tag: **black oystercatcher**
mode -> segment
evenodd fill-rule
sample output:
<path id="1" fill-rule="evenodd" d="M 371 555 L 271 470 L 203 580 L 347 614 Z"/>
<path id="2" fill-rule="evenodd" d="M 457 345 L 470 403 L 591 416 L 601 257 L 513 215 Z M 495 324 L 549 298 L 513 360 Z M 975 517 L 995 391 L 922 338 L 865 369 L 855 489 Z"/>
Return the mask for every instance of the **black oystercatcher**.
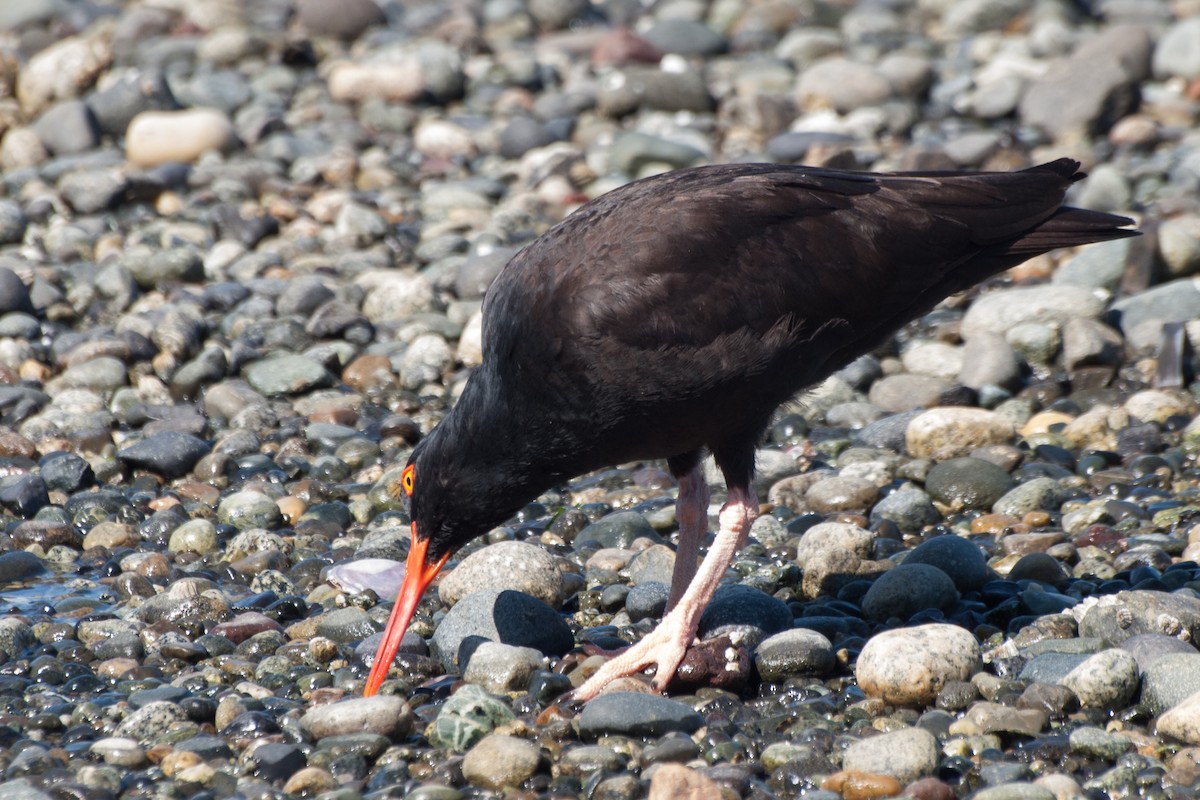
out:
<path id="1" fill-rule="evenodd" d="M 587 204 L 516 255 L 499 274 L 484 301 L 484 357 L 453 410 L 415 449 L 396 489 L 411 498 L 412 540 L 405 578 L 365 687 L 367 696 L 378 691 L 422 593 L 456 549 L 507 518 L 547 489 L 585 471 L 631 460 L 665 458 L 678 483 L 679 544 L 671 593 L 672 609 L 654 632 L 606 665 L 574 694 L 588 700 L 612 679 L 656 665 L 655 688 L 663 689 L 695 636 L 699 615 L 743 542 L 759 508 L 752 486 L 754 448 L 778 404 L 866 352 L 945 297 L 1050 249 L 1136 235 L 1126 218 L 1060 206 L 1069 185 L 1082 177 L 1077 161 L 1062 159 L 1015 173 L 868 174 L 795 166 L 744 164 L 692 168 L 630 183 Z M 700 462 L 703 450 L 712 454 L 728 485 L 728 500 L 719 513 L 719 532 L 697 572 L 695 560 L 706 529 L 708 498 Z"/>

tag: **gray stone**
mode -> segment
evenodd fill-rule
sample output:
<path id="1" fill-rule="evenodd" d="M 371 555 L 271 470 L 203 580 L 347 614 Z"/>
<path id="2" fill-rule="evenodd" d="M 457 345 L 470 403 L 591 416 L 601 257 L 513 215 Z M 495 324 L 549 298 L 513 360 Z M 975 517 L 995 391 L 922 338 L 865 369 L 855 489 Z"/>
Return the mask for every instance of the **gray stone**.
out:
<path id="1" fill-rule="evenodd" d="M 910 564 L 906 562 L 884 573 L 876 579 L 861 601 L 863 615 L 871 619 L 885 620 L 893 617 L 906 620 L 918 612 L 929 609 L 947 609 L 957 601 L 959 596 L 953 581 L 946 573 L 934 566 L 923 563 Z"/>
<path id="2" fill-rule="evenodd" d="M 1114 291 L 1120 284 L 1128 258 L 1131 239 L 1127 238 L 1098 243 L 1082 248 L 1056 269 L 1051 279 L 1053 284 L 1077 286 L 1088 289 L 1103 289 Z"/>
<path id="3" fill-rule="evenodd" d="M 941 518 L 927 493 L 915 487 L 899 489 L 881 499 L 870 511 L 871 522 L 887 519 L 893 522 L 903 531 L 916 531 L 922 529 L 925 525 L 937 523 Z"/>
<path id="4" fill-rule="evenodd" d="M 573 646 L 574 638 L 569 627 L 554 609 L 536 598 L 515 591 L 493 589 L 476 592 L 461 599 L 446 615 L 438 626 L 431 643 L 431 654 L 441 661 L 447 670 L 455 670 L 461 657 L 469 654 L 469 649 L 487 641 L 494 641 L 521 647 L 533 648 L 545 655 L 561 656 Z"/>
<path id="5" fill-rule="evenodd" d="M 484 590 L 514 590 L 536 597 L 556 609 L 561 604 L 564 590 L 562 574 L 555 558 L 542 548 L 528 542 L 508 541 L 494 544 L 475 551 L 462 560 L 439 584 L 438 593 L 442 602 L 452 606 L 468 594 Z"/>
<path id="6" fill-rule="evenodd" d="M 97 121 L 88 106 L 80 100 L 68 100 L 50 107 L 35 121 L 32 127 L 42 144 L 50 154 L 59 156 L 83 153 L 99 145 L 100 131 Z"/>
<path id="7" fill-rule="evenodd" d="M 1177 21 L 1158 39 L 1153 55 L 1153 72 L 1157 78 L 1180 77 L 1190 80 L 1200 77 L 1200 18 L 1188 17 Z"/>
<path id="8" fill-rule="evenodd" d="M 185 433 L 168 431 L 145 438 L 117 452 L 118 457 L 135 467 L 152 471 L 170 479 L 181 477 L 189 473 L 199 459 L 208 454 L 210 447 L 207 442 Z"/>
<path id="9" fill-rule="evenodd" d="M 990 462 L 978 458 L 964 457 L 941 462 L 933 466 L 926 477 L 925 488 L 932 498 L 955 510 L 970 509 L 988 509 L 1014 486 L 1014 481 L 1004 469 Z"/>
<path id="10" fill-rule="evenodd" d="M 889 775 L 904 784 L 910 783 L 923 776 L 932 774 L 941 756 L 935 735 L 921 728 L 906 728 L 861 739 L 851 744 L 843 754 L 842 765 L 845 770 L 880 775 Z"/>
<path id="11" fill-rule="evenodd" d="M 1052 65 L 1046 72 L 1032 83 L 1020 102 L 1019 114 L 1022 121 L 1039 128 L 1056 138 L 1079 134 L 1088 135 L 1105 129 L 1133 108 L 1137 98 L 1136 85 L 1148 75 L 1153 41 L 1148 30 L 1139 26 L 1113 25 L 1094 36 L 1086 38 L 1069 58 Z"/>
<path id="12" fill-rule="evenodd" d="M 295 394 L 302 394 L 330 384 L 333 379 L 321 364 L 308 356 L 289 354 L 283 354 L 253 362 L 245 367 L 243 373 L 248 383 L 257 391 L 268 396 Z"/>
<path id="13" fill-rule="evenodd" d="M 578 719 L 579 733 L 584 740 L 594 740 L 602 736 L 612 734 L 636 737 L 657 737 L 673 731 L 680 731 L 690 734 L 703 725 L 703 718 L 691 707 L 678 701 L 663 697 L 629 692 L 609 692 L 594 699 L 585 706 Z"/>
<path id="14" fill-rule="evenodd" d="M 719 587 L 703 611 L 699 621 L 697 635 L 703 639 L 737 631 L 750 636 L 753 641 L 759 641 L 764 637 L 792 627 L 793 616 L 786 603 L 754 587 L 737 584 Z"/>
<path id="15" fill-rule="evenodd" d="M 927 540 L 909 552 L 902 564 L 926 564 L 937 568 L 950 577 L 957 589 L 962 593 L 977 590 L 985 583 L 995 577 L 988 567 L 986 556 L 979 546 L 967 539 L 956 535 L 936 536 Z"/>
<path id="16" fill-rule="evenodd" d="M 779 632 L 763 640 L 755 650 L 754 661 L 760 677 L 765 681 L 777 681 L 796 676 L 824 676 L 832 670 L 835 664 L 833 646 L 827 637 L 815 631 L 802 628 L 796 628 Z"/>
<path id="17" fill-rule="evenodd" d="M 1191 650 L 1161 655 L 1145 668 L 1142 678 L 1140 702 L 1146 706 L 1150 713 L 1156 715 L 1176 706 L 1200 691 L 1200 652 L 1185 643 L 1179 642 Z M 1130 640 L 1126 640 L 1122 648 L 1128 650 Z"/>
<path id="18" fill-rule="evenodd" d="M 1021 378 L 1020 362 L 1013 348 L 1002 334 L 988 331 L 975 332 L 965 343 L 962 352 L 963 364 L 957 379 L 962 385 L 978 390 L 986 386 L 997 386 L 1007 389 L 1013 389 L 1018 386 Z"/>
<path id="19" fill-rule="evenodd" d="M 402 738 L 410 732 L 413 726 L 413 716 L 406 702 L 401 697 L 393 695 L 377 695 L 370 697 L 360 697 L 310 707 L 300 719 L 300 726 L 316 739 L 332 736 L 369 732 L 391 737 Z"/>

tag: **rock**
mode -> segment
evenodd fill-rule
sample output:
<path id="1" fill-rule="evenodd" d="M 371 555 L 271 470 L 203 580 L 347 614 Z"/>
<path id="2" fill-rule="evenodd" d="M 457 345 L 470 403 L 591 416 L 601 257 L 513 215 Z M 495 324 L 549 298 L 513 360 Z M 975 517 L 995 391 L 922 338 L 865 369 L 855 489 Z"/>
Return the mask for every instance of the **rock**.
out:
<path id="1" fill-rule="evenodd" d="M 109 82 L 91 96 L 87 101 L 101 132 L 112 137 L 124 136 L 132 120 L 142 111 L 168 111 L 178 109 L 178 104 L 163 73 L 154 69 L 134 69 Z"/>
<path id="2" fill-rule="evenodd" d="M 1057 481 L 1052 478 L 1041 477 L 1019 484 L 996 501 L 992 508 L 993 513 L 1020 517 L 1030 512 L 1057 508 L 1062 493 Z"/>
<path id="3" fill-rule="evenodd" d="M 755 650 L 754 663 L 763 681 L 779 681 L 796 676 L 806 677 L 811 676 L 820 677 L 827 674 L 833 669 L 835 662 L 833 647 L 828 638 L 818 632 L 801 628 L 796 628 L 780 632 L 763 640 Z"/>
<path id="4" fill-rule="evenodd" d="M 462 762 L 463 777 L 473 786 L 499 791 L 507 787 L 518 787 L 537 772 L 543 759 L 540 748 L 528 740 L 509 735 L 491 734 L 484 738 L 467 752 Z"/>
<path id="5" fill-rule="evenodd" d="M 57 101 L 77 98 L 112 61 L 112 49 L 105 36 L 67 36 L 38 52 L 21 68 L 16 85 L 17 97 L 27 118 L 33 118 Z"/>
<path id="6" fill-rule="evenodd" d="M 504 702 L 490 695 L 478 685 L 464 684 L 444 703 L 428 733 L 432 745 L 444 747 L 460 752 L 465 752 L 496 728 L 514 720 L 514 714 Z"/>
<path id="7" fill-rule="evenodd" d="M 1200 691 L 1200 654 L 1192 646 L 1175 639 L 1159 635 L 1159 637 L 1183 645 L 1185 649 L 1160 656 L 1144 669 L 1141 678 L 1140 702 L 1144 704 L 1151 714 L 1160 714 L 1177 706 Z M 1130 641 L 1142 637 L 1132 637 L 1121 646 L 1128 650 Z M 1137 652 L 1130 652 L 1136 657 Z"/>
<path id="8" fill-rule="evenodd" d="M 1076 286 L 1089 289 L 1102 289 L 1113 291 L 1118 287 L 1122 278 L 1129 255 L 1130 238 L 1098 243 L 1080 249 L 1057 269 L 1052 277 L 1052 284 Z"/>
<path id="9" fill-rule="evenodd" d="M 1083 287 L 1057 284 L 1046 284 L 1038 286 L 1010 288 L 985 294 L 973 303 L 962 320 L 962 335 L 968 341 L 978 333 L 988 332 L 1004 335 L 1016 326 L 1027 323 L 1037 323 L 1059 328 L 1068 320 L 1074 318 L 1098 318 L 1104 309 L 1104 303 L 1091 291 Z"/>
<path id="10" fill-rule="evenodd" d="M 1192 278 L 1186 278 L 1168 282 L 1119 300 L 1112 304 L 1108 317 L 1111 322 L 1120 328 L 1131 346 L 1138 352 L 1151 353 L 1156 350 L 1161 340 L 1162 324 L 1166 322 L 1187 322 L 1200 316 L 1200 289 Z"/>
<path id="11" fill-rule="evenodd" d="M 1119 333 L 1100 321 L 1084 318 L 1077 318 L 1068 321 L 1063 328 L 1063 363 L 1069 371 L 1092 366 L 1118 366 L 1123 356 L 1124 342 Z"/>
<path id="12" fill-rule="evenodd" d="M 891 96 L 892 88 L 888 81 L 870 65 L 852 61 L 840 56 L 833 56 L 818 61 L 803 71 L 797 84 L 797 99 L 800 105 L 807 108 L 832 108 L 841 115 L 862 107 L 878 105 Z"/>
<path id="13" fill-rule="evenodd" d="M 1177 705 L 1163 713 L 1157 719 L 1155 727 L 1157 735 L 1170 737 L 1188 744 L 1195 745 L 1200 744 L 1200 692 L 1189 696 Z"/>
<path id="14" fill-rule="evenodd" d="M 956 626 L 945 624 L 928 624 L 915 627 L 885 631 L 872 637 L 864 647 L 857 662 L 855 672 L 860 688 L 870 696 L 878 697 L 887 703 L 919 707 L 932 704 L 946 682 L 967 680 L 980 666 L 981 658 L 978 642 L 971 633 Z"/>
<path id="15" fill-rule="evenodd" d="M 477 684 L 490 693 L 499 694 L 523 691 L 529 684 L 530 677 L 534 671 L 543 667 L 546 660 L 537 650 L 494 642 L 484 642 L 475 649 L 463 672 L 463 679 L 469 683 Z"/>
<path id="16" fill-rule="evenodd" d="M 957 601 L 959 596 L 954 584 L 948 575 L 936 567 L 922 563 L 910 564 L 906 562 L 889 570 L 876 579 L 861 601 L 863 613 L 869 619 L 885 620 L 893 617 L 905 620 L 926 609 L 947 609 Z"/>
<path id="17" fill-rule="evenodd" d="M 336 62 L 329 68 L 327 81 L 330 94 L 333 100 L 340 103 L 376 100 L 394 103 L 414 102 L 427 88 L 426 79 L 419 60 L 414 56 L 406 56 L 396 61 L 383 61 L 368 63 Z"/>
<path id="18" fill-rule="evenodd" d="M 404 738 L 413 728 L 413 717 L 407 703 L 400 697 L 393 695 L 376 695 L 371 697 L 361 697 L 310 707 L 299 720 L 300 726 L 316 739 L 354 733 L 374 733 L 389 737 Z"/>
<path id="19" fill-rule="evenodd" d="M 932 773 L 937 765 L 940 755 L 937 739 L 929 732 L 921 728 L 907 728 L 864 738 L 852 743 L 843 754 L 842 764 L 846 771 L 890 775 L 905 784 Z"/>
<path id="20" fill-rule="evenodd" d="M 986 557 L 980 547 L 971 541 L 956 535 L 948 535 L 928 539 L 909 552 L 902 563 L 906 565 L 926 564 L 937 568 L 950 577 L 958 591 L 964 592 L 976 591 L 994 577 L 987 565 Z"/>
<path id="21" fill-rule="evenodd" d="M 1030 85 L 1019 105 L 1019 116 L 1024 123 L 1040 128 L 1055 138 L 1091 134 L 1104 130 L 1135 107 L 1137 95 L 1136 84 L 1148 76 L 1153 41 L 1147 28 L 1129 25 L 1112 25 L 1097 35 L 1087 38 L 1068 58 L 1053 65 Z"/>
<path id="22" fill-rule="evenodd" d="M 662 763 L 655 769 L 650 781 L 648 800 L 721 800 L 724 796 L 719 785 L 701 772 L 681 764 L 669 763 Z"/>
<path id="23" fill-rule="evenodd" d="M 691 56 L 710 56 L 720 54 L 726 50 L 727 44 L 725 38 L 708 26 L 700 22 L 681 18 L 663 18 L 642 33 L 642 37 L 652 46 L 662 53 L 675 53 Z"/>
<path id="24" fill-rule="evenodd" d="M 1192 16 L 1176 21 L 1158 40 L 1154 48 L 1152 63 L 1154 75 L 1159 78 L 1178 77 L 1191 80 L 1200 76 L 1200 20 Z"/>
<path id="25" fill-rule="evenodd" d="M 58 188 L 64 200 L 72 209 L 82 214 L 91 214 L 113 209 L 124 201 L 130 184 L 124 169 L 89 169 L 70 172 L 64 175 L 58 183 Z M 198 269 L 187 276 L 194 281 L 202 278 L 202 274 Z M 165 281 L 172 280 L 167 275 L 161 279 Z"/>
<path id="26" fill-rule="evenodd" d="M 569 628 L 555 610 L 538 599 L 515 591 L 493 589 L 475 592 L 461 599 L 447 614 L 438 627 L 431 643 L 432 654 L 449 670 L 454 670 L 464 654 L 463 647 L 473 647 L 485 641 L 494 641 L 521 647 L 530 647 L 546 655 L 561 656 L 573 646 L 574 638 Z"/>
<path id="27" fill-rule="evenodd" d="M 602 736 L 612 734 L 636 737 L 657 737 L 673 731 L 691 734 L 703 724 L 703 718 L 688 705 L 668 698 L 631 692 L 608 692 L 593 699 L 586 705 L 578 718 L 579 734 L 584 740 L 594 740 Z"/>
<path id="28" fill-rule="evenodd" d="M 137 468 L 145 469 L 171 479 L 181 477 L 189 473 L 198 461 L 210 452 L 210 446 L 202 440 L 185 433 L 169 431 L 147 437 L 117 452 L 118 457 Z"/>
<path id="29" fill-rule="evenodd" d="M 948 380 L 936 376 L 902 373 L 885 377 L 872 384 L 868 397 L 871 403 L 887 412 L 893 413 L 910 411 L 915 408 L 927 408 L 937 405 L 940 397 L 953 386 Z"/>
<path id="30" fill-rule="evenodd" d="M 85 152 L 97 146 L 100 140 L 100 132 L 98 124 L 90 108 L 81 100 L 68 100 L 56 104 L 47 109 L 34 123 L 32 127 L 47 151 L 56 156 L 77 154 Z"/>
<path id="31" fill-rule="evenodd" d="M 357 283 L 368 290 L 362 305 L 362 312 L 371 323 L 378 325 L 383 323 L 398 322 L 413 314 L 428 310 L 433 299 L 433 290 L 427 278 L 422 275 L 406 275 L 402 273 L 372 273 L 360 277 Z"/>
<path id="32" fill-rule="evenodd" d="M 21 550 L 14 550 L 0 554 L 0 583 L 4 584 L 27 580 L 41 575 L 47 571 L 40 558 L 32 553 Z"/>
<path id="33" fill-rule="evenodd" d="M 233 493 L 222 499 L 218 507 L 217 516 L 221 523 L 231 525 L 241 530 L 262 529 L 271 529 L 278 526 L 282 518 L 278 505 L 269 497 L 257 491 L 247 490 Z"/>
<path id="34" fill-rule="evenodd" d="M 133 164 L 148 168 L 172 162 L 191 163 L 208 151 L 225 151 L 235 146 L 236 138 L 232 122 L 224 112 L 211 108 L 193 108 L 175 111 L 143 111 L 131 120 L 125 136 L 126 158 Z"/>
<path id="35" fill-rule="evenodd" d="M 497 543 L 473 552 L 461 561 L 439 584 L 438 593 L 443 603 L 452 606 L 468 594 L 484 590 L 513 590 L 536 597 L 554 608 L 560 606 L 563 598 L 563 579 L 554 557 L 540 547 L 526 542 L 510 541 Z"/>
<path id="36" fill-rule="evenodd" d="M 926 525 L 937 523 L 941 518 L 927 493 L 914 487 L 899 489 L 884 497 L 872 508 L 870 518 L 873 523 L 882 520 L 890 520 L 903 532 L 919 531 Z"/>
<path id="37" fill-rule="evenodd" d="M 703 639 L 737 631 L 750 634 L 754 641 L 792 627 L 792 612 L 784 602 L 756 588 L 742 584 L 719 587 L 701 614 L 697 634 Z"/>
<path id="38" fill-rule="evenodd" d="M 986 386 L 999 386 L 1006 389 L 1013 389 L 1020 381 L 1020 362 L 1013 348 L 1002 334 L 988 331 L 977 331 L 966 341 L 962 350 L 962 368 L 958 375 L 958 380 L 962 385 L 978 390 Z"/>
<path id="39" fill-rule="evenodd" d="M 1164 220 L 1157 230 L 1159 252 L 1168 278 L 1180 278 L 1195 274 L 1200 268 L 1200 246 L 1196 243 L 1200 234 L 1200 215 L 1188 214 Z"/>
<path id="40" fill-rule="evenodd" d="M 1014 734 L 1024 736 L 1035 736 L 1043 730 L 1048 720 L 1048 715 L 1044 710 L 1031 708 L 1014 708 L 997 703 L 985 702 L 976 702 L 971 705 L 965 718 L 980 732 L 986 734 Z"/>
<path id="41" fill-rule="evenodd" d="M 1173 636 L 1192 642 L 1200 640 L 1200 599 L 1167 592 L 1148 590 L 1132 590 L 1102 597 L 1080 609 L 1079 635 L 1097 638 L 1114 647 L 1137 634 L 1155 633 Z"/>
<path id="42" fill-rule="evenodd" d="M 634 540 L 645 537 L 657 541 L 662 540 L 642 514 L 632 511 L 622 511 L 609 514 L 584 528 L 576 537 L 576 544 L 593 540 L 604 547 L 628 549 Z"/>
<path id="43" fill-rule="evenodd" d="M 172 726 L 186 718 L 186 714 L 180 706 L 174 702 L 164 701 L 157 701 L 148 703 L 126 715 L 116 728 L 115 735 L 136 740 L 143 744 L 151 744 L 156 742 L 158 737 L 166 733 Z"/>
<path id="44" fill-rule="evenodd" d="M 967 457 L 952 459 L 933 465 L 926 478 L 925 488 L 932 498 L 954 510 L 971 509 L 990 509 L 995 502 L 1013 487 L 1013 480 L 1004 469 L 992 463 L 976 458 Z"/>
<path id="45" fill-rule="evenodd" d="M 290 354 L 282 354 L 253 362 L 244 368 L 244 375 L 250 386 L 264 395 L 273 396 L 292 394 L 302 394 L 330 384 L 334 380 L 321 364 L 309 356 Z"/>
<path id="46" fill-rule="evenodd" d="M 301 26 L 309 33 L 315 36 L 326 36 L 346 40 L 354 40 L 371 26 L 386 23 L 386 18 L 380 6 L 372 0 L 349 0 L 333 6 L 322 0 L 298 0 L 296 7 L 297 18 Z"/>
<path id="47" fill-rule="evenodd" d="M 1061 680 L 1061 684 L 1072 690 L 1084 708 L 1095 708 L 1109 710 L 1125 707 L 1138 691 L 1139 677 L 1136 660 L 1126 651 L 1114 648 L 1097 653 L 1072 670 Z"/>
<path id="48" fill-rule="evenodd" d="M 925 457 L 940 461 L 966 456 L 978 448 L 996 444 L 1010 444 L 1014 438 L 1015 428 L 1011 421 L 993 412 L 975 408 L 955 407 L 943 407 L 928 410 L 912 419 L 905 432 L 905 443 L 909 453 L 917 457 Z"/>
<path id="49" fill-rule="evenodd" d="M 30 297 L 29 290 L 19 276 L 14 272 L 6 267 L 0 267 L 0 314 L 6 314 L 12 312 L 20 312 L 33 313 L 34 309 Z"/>
<path id="50" fill-rule="evenodd" d="M 813 526 L 803 533 L 796 548 L 795 562 L 804 569 L 811 558 L 823 552 L 840 551 L 851 552 L 860 558 L 867 558 L 872 554 L 875 535 L 870 531 L 848 523 L 824 522 Z"/>

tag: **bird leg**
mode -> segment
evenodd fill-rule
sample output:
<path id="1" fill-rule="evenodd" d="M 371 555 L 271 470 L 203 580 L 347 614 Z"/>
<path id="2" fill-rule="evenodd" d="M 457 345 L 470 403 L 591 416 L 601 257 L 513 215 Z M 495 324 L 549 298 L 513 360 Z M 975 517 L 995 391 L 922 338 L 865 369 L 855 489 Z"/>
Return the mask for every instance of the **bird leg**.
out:
<path id="1" fill-rule="evenodd" d="M 728 501 L 722 508 L 719 516 L 720 528 L 713 543 L 693 579 L 675 607 L 667 614 L 655 630 L 620 655 L 607 662 L 581 686 L 572 693 L 572 699 L 580 703 L 597 695 L 605 685 L 617 678 L 632 675 L 651 665 L 657 667 L 652 685 L 655 690 L 661 692 L 673 676 L 690 644 L 694 641 L 700 617 L 740 547 L 745 543 L 751 526 L 757 515 L 757 501 L 751 489 L 730 488 Z"/>
<path id="2" fill-rule="evenodd" d="M 707 531 L 707 518 L 709 494 L 701 463 L 697 463 L 686 473 L 678 477 L 678 495 L 676 505 L 676 516 L 679 527 L 679 538 L 667 607 L 668 611 L 676 606 L 695 575 L 700 543 Z"/>

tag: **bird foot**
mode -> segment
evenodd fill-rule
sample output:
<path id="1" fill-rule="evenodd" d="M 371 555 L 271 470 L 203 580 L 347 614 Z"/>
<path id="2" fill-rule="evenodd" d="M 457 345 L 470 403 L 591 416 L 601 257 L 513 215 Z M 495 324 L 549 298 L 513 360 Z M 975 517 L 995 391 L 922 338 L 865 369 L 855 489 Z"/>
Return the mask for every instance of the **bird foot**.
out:
<path id="1" fill-rule="evenodd" d="M 664 618 L 657 628 L 623 653 L 606 663 L 571 695 L 571 702 L 585 702 L 593 698 L 610 682 L 617 678 L 633 675 L 652 665 L 657 666 L 651 688 L 661 693 L 671 680 L 696 636 L 701 615 L 722 577 L 742 544 L 757 513 L 757 504 L 752 494 L 744 490 L 731 489 L 729 500 L 719 514 L 720 528 L 714 543 L 680 601 Z"/>
<path id="2" fill-rule="evenodd" d="M 682 606 L 665 618 L 662 623 L 640 641 L 621 652 L 602 666 L 583 684 L 571 693 L 571 701 L 579 703 L 586 702 L 597 696 L 607 684 L 618 678 L 634 675 L 652 665 L 656 667 L 652 688 L 657 692 L 662 692 L 682 661 L 689 646 L 693 643 L 699 616 L 676 612 L 687 609 Z"/>

